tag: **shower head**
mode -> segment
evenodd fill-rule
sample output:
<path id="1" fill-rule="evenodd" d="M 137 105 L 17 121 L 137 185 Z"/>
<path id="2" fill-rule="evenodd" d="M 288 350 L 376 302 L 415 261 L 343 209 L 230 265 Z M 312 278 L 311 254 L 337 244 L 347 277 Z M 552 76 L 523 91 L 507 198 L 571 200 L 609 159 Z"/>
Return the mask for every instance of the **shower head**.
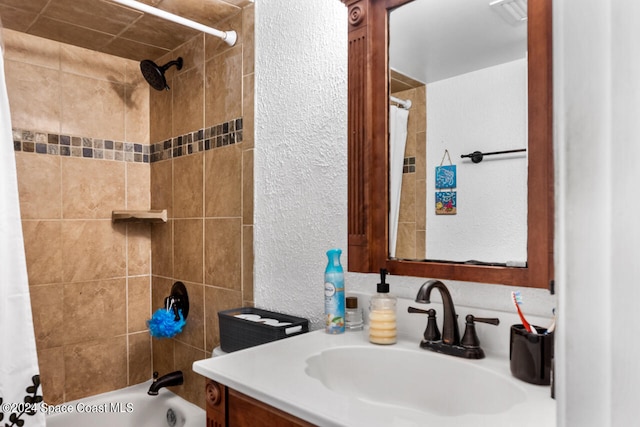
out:
<path id="1" fill-rule="evenodd" d="M 183 60 L 181 56 L 177 60 L 171 61 L 162 66 L 159 66 L 150 60 L 144 60 L 140 62 L 140 69 L 145 79 L 149 84 L 150 86 L 159 91 L 170 89 L 165 78 L 165 73 L 167 69 L 174 65 L 180 70 L 183 64 Z"/>

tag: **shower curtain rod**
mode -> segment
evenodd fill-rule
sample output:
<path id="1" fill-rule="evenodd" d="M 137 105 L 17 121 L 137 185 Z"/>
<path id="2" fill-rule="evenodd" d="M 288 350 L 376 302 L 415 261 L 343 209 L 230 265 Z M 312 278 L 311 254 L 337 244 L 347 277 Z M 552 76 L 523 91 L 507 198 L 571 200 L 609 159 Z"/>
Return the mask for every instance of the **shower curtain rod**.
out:
<path id="1" fill-rule="evenodd" d="M 183 25 L 214 36 L 223 39 L 229 46 L 233 46 L 237 40 L 237 34 L 234 30 L 228 31 L 223 31 L 212 28 L 196 22 L 157 8 L 139 2 L 134 0 L 112 0 L 112 1 L 137 10 Z"/>
<path id="2" fill-rule="evenodd" d="M 390 96 L 390 101 L 394 102 L 402 107 L 406 109 L 410 109 L 412 104 L 411 100 L 403 100 L 399 98 L 392 96 Z"/>

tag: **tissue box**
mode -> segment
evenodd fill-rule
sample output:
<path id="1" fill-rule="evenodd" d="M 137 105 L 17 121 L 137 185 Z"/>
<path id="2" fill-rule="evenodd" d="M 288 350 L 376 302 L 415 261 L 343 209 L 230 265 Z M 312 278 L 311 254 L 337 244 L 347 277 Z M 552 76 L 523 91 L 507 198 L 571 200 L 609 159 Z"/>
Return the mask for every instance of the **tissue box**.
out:
<path id="1" fill-rule="evenodd" d="M 225 352 L 231 352 L 308 332 L 310 327 L 307 319 L 274 312 L 251 307 L 242 307 L 218 312 L 220 335 L 220 347 Z"/>

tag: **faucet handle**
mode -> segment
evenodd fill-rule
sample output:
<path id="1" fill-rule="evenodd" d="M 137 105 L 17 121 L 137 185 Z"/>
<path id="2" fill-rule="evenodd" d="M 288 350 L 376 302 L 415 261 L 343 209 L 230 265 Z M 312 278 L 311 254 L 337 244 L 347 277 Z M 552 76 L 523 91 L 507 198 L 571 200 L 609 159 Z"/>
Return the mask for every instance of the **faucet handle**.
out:
<path id="1" fill-rule="evenodd" d="M 427 326 L 424 332 L 423 337 L 425 341 L 438 341 L 442 338 L 436 322 L 436 313 L 435 309 L 423 310 L 412 307 L 408 307 L 408 313 L 413 313 L 428 314 L 428 321 Z"/>
<path id="2" fill-rule="evenodd" d="M 488 323 L 488 324 L 499 325 L 499 318 L 478 318 L 470 314 L 466 316 L 466 325 L 465 332 L 461 341 L 461 346 L 468 348 L 478 348 L 480 347 L 478 338 L 475 329 L 475 322 Z"/>
<path id="3" fill-rule="evenodd" d="M 490 324 L 495 325 L 499 325 L 499 318 L 480 318 L 470 315 L 466 316 L 468 317 L 471 316 L 473 321 L 478 322 Z"/>
<path id="4" fill-rule="evenodd" d="M 423 335 L 425 341 L 438 341 L 442 338 L 439 330 L 437 326 L 436 317 L 436 312 L 434 308 L 427 310 L 428 317 L 428 321 L 427 326 Z"/>

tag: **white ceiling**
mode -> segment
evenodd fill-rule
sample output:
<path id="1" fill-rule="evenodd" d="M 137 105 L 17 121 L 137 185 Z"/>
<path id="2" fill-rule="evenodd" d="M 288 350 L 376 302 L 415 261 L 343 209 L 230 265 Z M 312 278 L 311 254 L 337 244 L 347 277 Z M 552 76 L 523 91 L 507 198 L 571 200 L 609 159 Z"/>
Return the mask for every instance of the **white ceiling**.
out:
<path id="1" fill-rule="evenodd" d="M 390 21 L 390 42 L 389 51 L 391 68 L 424 83 L 429 83 L 476 70 L 526 57 L 526 23 L 514 24 L 508 22 L 488 4 L 493 0 L 416 0 L 391 12 Z"/>

